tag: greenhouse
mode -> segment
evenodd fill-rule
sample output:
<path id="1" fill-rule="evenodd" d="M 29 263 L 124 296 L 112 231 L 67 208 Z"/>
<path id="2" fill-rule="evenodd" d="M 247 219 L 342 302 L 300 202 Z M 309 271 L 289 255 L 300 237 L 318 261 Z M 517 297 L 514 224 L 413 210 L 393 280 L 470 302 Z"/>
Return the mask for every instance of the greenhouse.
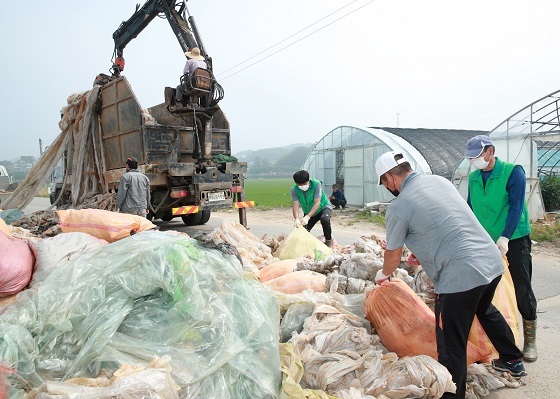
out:
<path id="1" fill-rule="evenodd" d="M 349 126 L 340 126 L 326 134 L 311 150 L 301 168 L 309 172 L 312 177 L 322 181 L 328 195 L 332 184 L 336 184 L 343 190 L 349 206 L 361 207 L 373 202 L 388 202 L 394 198 L 385 188 L 378 187 L 374 164 L 379 155 L 392 150 L 402 152 L 410 161 L 414 170 L 423 174 L 436 174 L 451 179 L 455 167 L 463 158 L 464 147 L 469 139 L 478 134 L 485 134 L 489 132 L 462 130 L 427 129 L 412 129 L 377 127 L 361 128 Z"/>
<path id="2" fill-rule="evenodd" d="M 393 150 L 401 152 L 410 160 L 414 170 L 423 174 L 436 174 L 451 180 L 465 199 L 468 193 L 468 175 L 471 171 L 471 165 L 463 156 L 468 139 L 480 134 L 490 135 L 496 149 L 496 155 L 502 160 L 520 165 L 524 168 L 527 179 L 526 196 L 531 220 L 542 218 L 545 212 L 540 189 L 540 179 L 549 176 L 560 176 L 560 89 L 534 102 L 515 113 L 489 132 L 485 131 L 434 129 L 411 129 L 380 127 L 361 128 L 349 126 L 340 126 L 327 133 L 310 151 L 302 167 L 313 177 L 322 181 L 328 195 L 333 184 L 337 184 L 344 192 L 349 205 L 361 207 L 374 202 L 388 202 L 394 198 L 387 190 L 378 186 L 374 164 L 378 157 L 385 152 Z"/>

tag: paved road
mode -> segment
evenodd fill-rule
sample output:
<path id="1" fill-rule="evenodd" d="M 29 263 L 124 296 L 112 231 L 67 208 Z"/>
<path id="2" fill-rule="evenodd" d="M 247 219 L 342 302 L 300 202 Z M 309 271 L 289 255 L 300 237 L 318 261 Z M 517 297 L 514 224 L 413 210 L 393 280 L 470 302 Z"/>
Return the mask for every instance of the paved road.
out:
<path id="1" fill-rule="evenodd" d="M 548 254 L 540 253 L 539 249 L 535 246 L 533 257 L 533 286 L 538 302 L 538 336 L 539 358 L 537 362 L 525 364 L 529 375 L 524 378 L 526 385 L 517 389 L 510 389 L 506 388 L 493 391 L 485 399 L 491 399 L 560 398 L 560 392 L 560 287 L 560 254 Z M 210 231 L 219 226 L 224 219 L 236 219 L 235 215 L 219 213 L 213 213 L 207 225 L 192 227 L 185 226 L 179 218 L 169 222 L 155 221 L 161 230 L 178 230 L 192 235 L 198 231 Z M 249 230 L 258 237 L 265 235 L 289 234 L 293 226 L 282 221 L 275 225 L 265 224 L 259 224 L 258 217 L 253 214 L 248 221 Z M 342 231 L 333 226 L 333 235 L 339 244 L 344 245 L 350 244 L 361 235 L 370 233 L 373 231 Z M 24 210 L 25 214 L 45 209 L 50 205 L 47 198 L 35 198 Z M 316 226 L 318 230 L 320 235 L 320 226 Z"/>

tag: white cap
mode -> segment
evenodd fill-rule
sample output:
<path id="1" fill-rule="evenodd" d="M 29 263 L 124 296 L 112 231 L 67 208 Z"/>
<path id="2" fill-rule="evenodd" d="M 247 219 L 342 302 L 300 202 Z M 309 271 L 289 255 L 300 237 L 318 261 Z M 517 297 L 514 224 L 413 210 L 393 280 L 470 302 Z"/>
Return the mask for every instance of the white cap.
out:
<path id="1" fill-rule="evenodd" d="M 381 176 L 390 170 L 401 164 L 405 162 L 409 162 L 402 153 L 395 151 L 391 151 L 383 154 L 376 160 L 375 167 L 378 178 L 378 185 L 381 185 Z M 396 161 L 394 157 L 398 155 L 402 156 L 402 158 Z"/>

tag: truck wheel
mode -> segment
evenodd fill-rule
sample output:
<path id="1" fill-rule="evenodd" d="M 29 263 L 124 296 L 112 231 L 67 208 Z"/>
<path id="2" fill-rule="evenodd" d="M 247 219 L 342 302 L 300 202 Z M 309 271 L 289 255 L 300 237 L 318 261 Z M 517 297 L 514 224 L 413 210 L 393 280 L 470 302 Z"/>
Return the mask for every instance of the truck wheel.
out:
<path id="1" fill-rule="evenodd" d="M 211 214 L 211 209 L 204 209 L 202 210 L 202 214 L 201 221 L 197 224 L 201 225 L 205 224 L 209 221 Z"/>
<path id="2" fill-rule="evenodd" d="M 203 212 L 199 212 L 190 214 L 184 215 L 181 216 L 181 217 L 186 226 L 192 226 L 200 224 L 201 221 L 203 217 Z"/>
<path id="3" fill-rule="evenodd" d="M 171 211 L 165 211 L 162 217 L 161 218 L 162 221 L 171 221 L 173 219 L 173 215 Z"/>
<path id="4" fill-rule="evenodd" d="M 50 203 L 51 205 L 54 204 L 54 203 L 59 196 L 61 192 L 60 187 L 58 190 L 57 188 L 53 194 L 51 191 L 50 198 Z M 67 203 L 66 196 L 63 196 L 57 205 L 60 206 L 64 205 Z"/>

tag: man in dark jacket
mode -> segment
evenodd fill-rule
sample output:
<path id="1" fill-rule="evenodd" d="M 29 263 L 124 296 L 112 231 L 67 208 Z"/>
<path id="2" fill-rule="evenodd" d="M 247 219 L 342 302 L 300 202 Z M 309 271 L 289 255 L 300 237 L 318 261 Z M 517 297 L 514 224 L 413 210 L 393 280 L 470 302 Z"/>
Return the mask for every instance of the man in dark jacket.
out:
<path id="1" fill-rule="evenodd" d="M 332 187 L 333 191 L 331 196 L 329 197 L 331 204 L 335 206 L 334 210 L 335 209 L 338 209 L 345 208 L 347 202 L 343 192 L 339 190 L 337 185 L 333 183 Z"/>

